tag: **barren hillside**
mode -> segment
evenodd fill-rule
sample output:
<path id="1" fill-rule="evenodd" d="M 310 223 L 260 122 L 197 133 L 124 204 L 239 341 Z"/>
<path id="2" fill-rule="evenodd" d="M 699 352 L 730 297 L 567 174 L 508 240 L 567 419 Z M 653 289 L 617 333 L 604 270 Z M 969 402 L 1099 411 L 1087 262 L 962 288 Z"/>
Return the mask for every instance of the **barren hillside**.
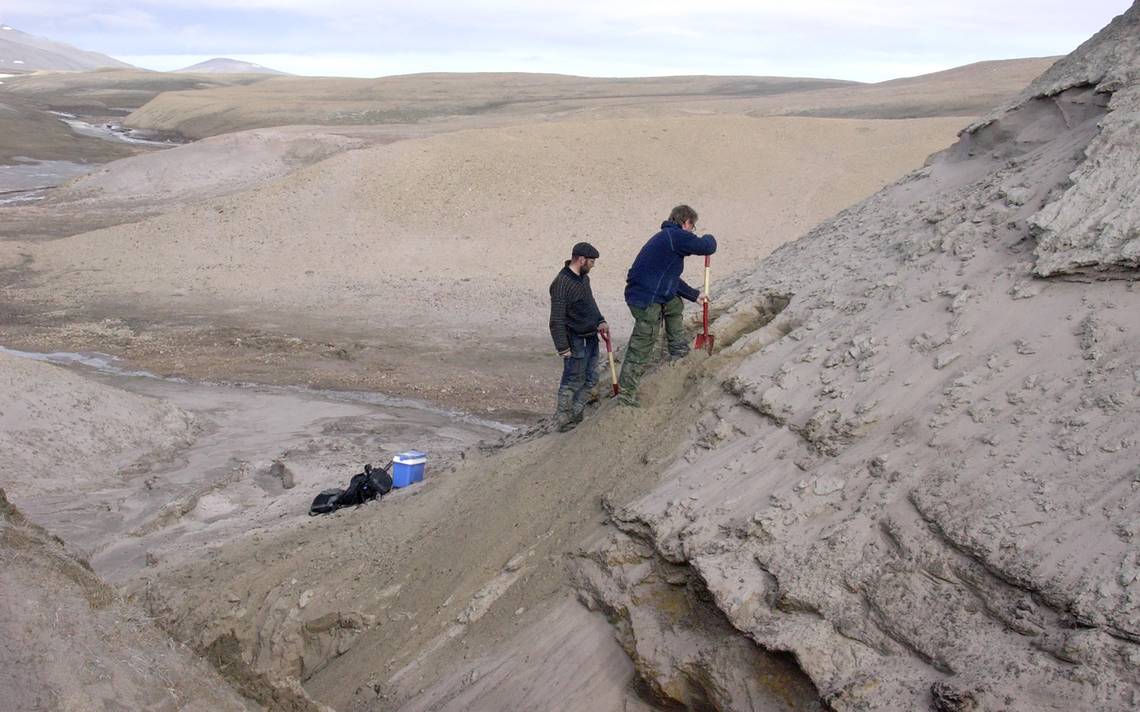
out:
<path id="1" fill-rule="evenodd" d="M 717 277 L 739 269 L 833 212 L 871 193 L 949 141 L 962 122 L 952 119 L 886 122 L 789 118 L 693 117 L 666 119 L 584 120 L 454 132 L 341 153 L 260 188 L 195 203 L 145 221 L 51 241 L 10 241 L 0 245 L 8 265 L 26 264 L 9 303 L 8 344 L 112 350 L 160 372 L 401 391 L 482 411 L 546 412 L 551 356 L 544 291 L 574 242 L 590 239 L 603 253 L 593 282 L 604 311 L 620 332 L 628 329 L 629 315 L 621 299 L 625 268 L 673 204 L 689 200 L 706 216 L 702 227 L 723 237 L 725 248 L 716 260 Z M 154 170 L 149 189 L 193 193 L 198 185 L 223 186 L 232 167 L 239 178 L 263 161 L 276 166 L 272 145 L 328 151 L 338 139 L 295 136 L 279 144 L 264 130 L 260 135 L 223 137 L 141 158 L 76 184 L 70 192 L 129 184 Z M 482 341 L 488 357 L 471 364 L 454 348 Z M 66 326 L 41 316 L 47 303 L 66 304 Z M 258 162 L 245 163 L 228 153 L 239 146 Z M 108 327 L 124 340 L 106 343 Z M 30 214 L 60 209 L 57 202 Z"/>
<path id="2" fill-rule="evenodd" d="M 73 114 L 96 124 L 124 116 L 163 92 L 179 90 L 187 91 L 255 82 L 265 77 L 254 75 L 194 75 L 150 72 L 136 69 L 104 69 L 99 71 L 43 72 L 4 78 L 0 85 L 0 167 L 30 161 L 68 161 L 81 164 L 99 164 L 134 155 L 148 148 L 79 134 L 62 121 L 58 112 Z M 0 190 L 12 189 L 0 182 Z"/>
<path id="3" fill-rule="evenodd" d="M 15 69 L 20 71 L 49 70 L 81 71 L 107 67 L 130 67 L 130 65 L 104 54 L 80 49 L 70 45 L 31 35 L 5 24 L 0 24 L 0 71 Z"/>
<path id="4" fill-rule="evenodd" d="M 357 125 L 411 123 L 456 116 L 527 116 L 535 120 L 575 110 L 627 104 L 640 105 L 716 97 L 753 97 L 784 94 L 852 84 L 835 80 L 798 78 L 705 76 L 617 79 L 540 74 L 418 74 L 371 79 L 279 77 L 246 90 L 219 89 L 206 92 L 170 92 L 133 113 L 126 123 L 139 128 L 176 132 L 193 139 L 246 128 L 294 124 Z"/>
<path id="5" fill-rule="evenodd" d="M 261 612 L 233 627 L 215 593 L 193 589 L 205 565 L 154 570 L 148 584 L 152 611 L 199 650 L 228 634 L 267 679 L 302 678 L 309 693 L 344 709 L 502 709 L 544 687 L 563 696 L 533 703 L 558 706 L 573 677 L 616 705 L 675 705 L 706 709 L 966 710 L 1134 709 L 1140 691 L 1136 589 L 1140 573 L 1134 539 L 1139 507 L 1135 466 L 1140 406 L 1135 240 L 1135 121 L 1140 105 L 1137 5 L 1035 83 L 1016 103 L 973 127 L 934 162 L 787 245 L 722 289 L 716 300 L 717 355 L 695 354 L 649 378 L 642 410 L 607 405 L 571 434 L 540 437 L 476 460 L 436 484 L 435 497 L 377 518 L 363 515 L 328 522 L 329 532 L 227 546 L 209 568 L 229 572 L 239 600 Z M 621 679 L 587 668 L 593 646 L 608 643 L 585 621 L 567 638 L 568 593 L 608 618 L 641 683 L 635 700 Z M 288 635 L 288 621 L 344 620 L 370 614 L 374 621 L 333 656 Z M 362 533 L 347 569 L 320 555 L 339 531 Z M 278 561 L 277 581 L 242 569 L 251 557 Z M 255 654 L 267 644 L 293 656 L 287 668 Z"/>
<path id="6" fill-rule="evenodd" d="M 749 77 L 611 81 L 566 77 L 437 75 L 354 81 L 285 79 L 157 96 L 135 116 L 206 140 L 113 163 L 30 204 L 0 208 L 0 632 L 15 643 L 0 653 L 0 696 L 21 708 L 345 710 L 760 710 L 784 712 L 1134 710 L 1140 702 L 1140 287 L 1140 2 L 1066 59 L 984 64 L 878 86 L 828 86 Z M 673 204 L 684 201 L 700 210 L 699 230 L 718 234 L 711 295 L 717 350 L 657 366 L 642 385 L 640 409 L 600 398 L 572 433 L 547 432 L 559 362 L 546 333 L 547 285 L 576 241 L 587 239 L 602 251 L 591 279 L 620 344 L 630 328 L 621 293 L 627 264 Z M 306 515 L 313 495 L 411 446 L 429 451 L 426 481 L 323 518 Z M 84 100 L 93 77 L 50 79 L 19 102 Z M 12 357 L 11 347 L 125 369 L 62 368 Z M 280 118 L 354 125 L 264 127 Z M 1036 65 L 1029 88 L 1010 79 Z"/>
<path id="7" fill-rule="evenodd" d="M 695 113 L 770 115 L 790 114 L 858 118 L 905 118 L 943 116 L 976 116 L 1017 91 L 1057 58 L 1034 58 L 980 63 L 933 74 L 869 85 L 829 80 L 769 77 L 668 77 L 652 79 L 599 79 L 552 75 L 516 74 L 438 74 L 398 76 L 375 79 L 292 78 L 260 83 L 250 90 L 225 89 L 166 93 L 127 117 L 129 126 L 172 132 L 195 138 L 251 127 L 291 124 L 371 124 L 416 123 L 448 117 L 483 117 L 500 122 L 525 116 L 542 119 L 581 115 L 592 117 L 621 116 L 651 117 Z"/>
<path id="8" fill-rule="evenodd" d="M 75 72 L 43 72 L 6 79 L 2 91 L 24 97 L 44 107 L 59 110 L 109 114 L 118 111 L 137 109 L 164 92 L 190 91 L 254 84 L 268 77 L 257 75 L 228 75 L 166 73 L 132 69 L 102 69 L 97 71 Z"/>

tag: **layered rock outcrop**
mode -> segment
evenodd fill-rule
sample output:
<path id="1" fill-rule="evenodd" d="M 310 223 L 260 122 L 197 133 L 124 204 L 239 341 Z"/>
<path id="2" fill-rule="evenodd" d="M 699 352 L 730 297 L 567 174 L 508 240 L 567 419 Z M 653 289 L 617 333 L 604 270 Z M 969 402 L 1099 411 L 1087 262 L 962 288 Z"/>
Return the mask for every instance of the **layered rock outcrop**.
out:
<path id="1" fill-rule="evenodd" d="M 679 678 L 684 666 L 669 647 L 637 644 L 658 638 L 671 612 L 640 592 L 649 584 L 698 589 L 735 629 L 766 651 L 786 653 L 809 675 L 824 703 L 834 710 L 1135 709 L 1140 703 L 1140 302 L 1136 195 L 1140 78 L 1140 6 L 1135 6 L 1050 70 L 1012 104 L 964 131 L 958 143 L 903 180 L 776 251 L 755 270 L 718 289 L 715 328 L 726 346 L 701 366 L 716 385 L 694 386 L 706 407 L 683 457 L 665 466 L 662 484 L 649 495 L 612 513 L 619 532 L 576 565 L 582 598 L 609 614 L 639 666 L 661 682 Z M 748 697 L 737 688 L 714 707 L 748 708 Z M 657 696 L 691 706 L 691 698 L 660 684 Z"/>
<path id="2" fill-rule="evenodd" d="M 1093 114 L 1107 111 L 1091 141 L 1077 149 L 1084 153 L 1080 164 L 1028 224 L 1037 242 L 1035 273 L 1041 276 L 1080 273 L 1111 277 L 1125 277 L 1140 264 L 1140 173 L 1136 168 L 1140 163 L 1140 94 L 1140 19 L 1134 7 L 1033 82 L 1019 97 L 967 131 L 970 135 L 1023 113 L 1035 113 L 1033 107 L 1053 102 L 1059 111 L 1057 118 L 1070 127 Z M 1074 104 L 1083 108 L 1075 112 L 1070 111 Z"/>

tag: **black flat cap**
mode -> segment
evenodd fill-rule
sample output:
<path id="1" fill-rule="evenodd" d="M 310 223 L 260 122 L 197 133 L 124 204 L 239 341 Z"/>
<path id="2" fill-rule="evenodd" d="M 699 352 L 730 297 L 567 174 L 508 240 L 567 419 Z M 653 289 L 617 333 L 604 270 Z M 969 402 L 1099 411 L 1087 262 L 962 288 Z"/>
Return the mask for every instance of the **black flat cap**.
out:
<path id="1" fill-rule="evenodd" d="M 586 242 L 580 242 L 575 244 L 572 250 L 572 257 L 599 258 L 599 252 L 590 244 Z"/>

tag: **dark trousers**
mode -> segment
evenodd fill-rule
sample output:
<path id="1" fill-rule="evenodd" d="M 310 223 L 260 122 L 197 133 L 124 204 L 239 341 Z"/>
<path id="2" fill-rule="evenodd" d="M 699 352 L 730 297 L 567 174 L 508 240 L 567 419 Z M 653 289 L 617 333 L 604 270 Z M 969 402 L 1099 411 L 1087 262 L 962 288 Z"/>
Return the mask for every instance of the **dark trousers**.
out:
<path id="1" fill-rule="evenodd" d="M 587 337 L 570 335 L 571 355 L 563 359 L 563 371 L 558 391 L 557 413 L 576 418 L 581 415 L 590 392 L 598 382 L 597 366 L 599 350 L 599 337 L 595 334 Z"/>

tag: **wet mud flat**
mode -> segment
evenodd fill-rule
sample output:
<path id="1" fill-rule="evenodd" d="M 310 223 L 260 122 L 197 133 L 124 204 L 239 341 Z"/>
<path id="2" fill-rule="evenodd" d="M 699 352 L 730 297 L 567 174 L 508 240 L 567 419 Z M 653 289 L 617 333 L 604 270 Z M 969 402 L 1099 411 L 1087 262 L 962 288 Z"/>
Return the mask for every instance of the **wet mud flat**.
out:
<path id="1" fill-rule="evenodd" d="M 84 175 L 98 168 L 98 164 L 59 160 L 38 160 L 25 158 L 12 165 L 0 165 L 0 204 L 16 204 L 31 200 L 22 194 L 42 191 L 60 184 L 72 178 Z"/>
<path id="2" fill-rule="evenodd" d="M 91 299 L 80 305 L 81 289 L 73 294 L 62 291 L 45 300 L 30 292 L 40 278 L 33 255 L 26 255 L 6 269 L 0 264 L 0 287 L 6 287 L 8 300 L 0 300 L 0 343 L 25 351 L 97 351 L 110 353 L 154 374 L 197 381 L 254 383 L 348 392 L 379 392 L 416 401 L 438 403 L 452 409 L 515 425 L 528 425 L 551 412 L 561 365 L 548 348 L 549 335 L 543 332 L 481 344 L 479 359 L 471 358 L 468 336 L 458 337 L 433 318 L 428 318 L 413 332 L 398 332 L 371 317 L 318 320 L 307 315 L 205 301 L 188 295 L 147 302 Z M 4 231 L 4 211 L 0 208 L 0 237 Z"/>
<path id="3" fill-rule="evenodd" d="M 313 521 L 306 512 L 313 497 L 323 489 L 343 486 L 365 463 L 384 464 L 398 451 L 415 448 L 429 453 L 428 478 L 443 477 L 470 446 L 500 438 L 511 427 L 414 402 L 370 393 L 319 392 L 287 387 L 202 383 L 159 378 L 115 366 L 113 361 L 101 356 L 59 353 L 40 359 L 73 364 L 89 377 L 135 393 L 168 401 L 192 416 L 196 435 L 188 447 L 148 453 L 125 470 L 114 473 L 92 473 L 80 462 L 58 463 L 74 473 L 74 489 L 18 499 L 19 508 L 32 520 L 57 535 L 88 560 L 99 577 L 120 584 L 150 565 L 204 557 L 225 543 L 251 536 L 272 536 L 276 531 L 307 526 Z M 418 484 L 365 506 L 382 507 L 394 500 L 417 495 Z"/>

